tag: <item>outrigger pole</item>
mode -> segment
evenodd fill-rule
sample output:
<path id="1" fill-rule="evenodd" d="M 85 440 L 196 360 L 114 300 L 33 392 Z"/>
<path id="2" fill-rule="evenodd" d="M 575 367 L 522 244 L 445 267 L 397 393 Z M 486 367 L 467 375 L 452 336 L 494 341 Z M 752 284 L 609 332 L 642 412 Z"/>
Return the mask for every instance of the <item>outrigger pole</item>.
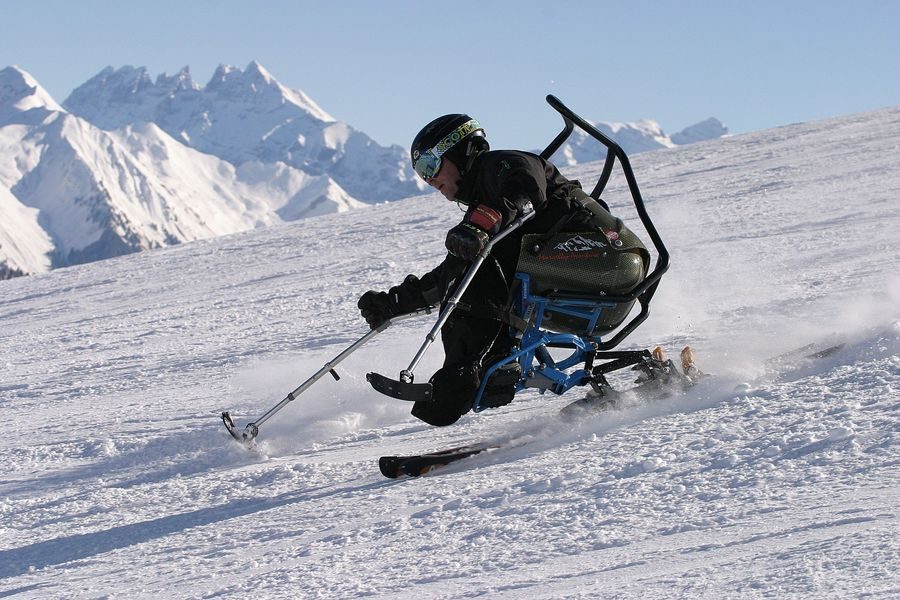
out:
<path id="1" fill-rule="evenodd" d="M 253 447 L 261 425 L 304 392 L 323 376 L 330 373 L 337 382 L 339 376 L 334 369 L 341 362 L 374 337 L 398 321 L 422 315 L 430 314 L 434 311 L 434 307 L 429 306 L 416 311 L 392 317 L 377 327 L 371 330 L 331 360 L 326 363 L 323 367 L 290 393 L 280 402 L 256 420 L 246 425 L 242 432 L 238 429 L 229 411 L 221 412 L 221 419 L 233 438 L 249 448 Z"/>

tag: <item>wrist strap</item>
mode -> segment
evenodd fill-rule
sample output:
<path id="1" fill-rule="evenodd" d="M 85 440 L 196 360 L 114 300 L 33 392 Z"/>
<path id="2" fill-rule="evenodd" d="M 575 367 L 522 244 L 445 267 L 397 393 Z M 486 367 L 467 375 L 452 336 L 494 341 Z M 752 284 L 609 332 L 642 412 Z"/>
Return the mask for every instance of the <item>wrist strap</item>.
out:
<path id="1" fill-rule="evenodd" d="M 467 216 L 467 221 L 489 233 L 496 233 L 502 220 L 500 213 L 490 207 L 480 204 L 473 208 Z"/>

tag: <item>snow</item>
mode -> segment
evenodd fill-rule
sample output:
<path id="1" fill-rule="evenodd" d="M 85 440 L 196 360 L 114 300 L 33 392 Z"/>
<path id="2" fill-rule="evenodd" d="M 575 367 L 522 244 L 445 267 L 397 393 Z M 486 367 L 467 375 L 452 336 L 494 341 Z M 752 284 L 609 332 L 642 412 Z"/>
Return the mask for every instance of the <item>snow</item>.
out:
<path id="1" fill-rule="evenodd" d="M 37 223 L 37 211 L 23 206 L 7 188 L 0 183 L 0 279 L 4 278 L 4 271 L 23 273 L 33 265 L 40 265 L 45 269 L 49 269 L 49 261 L 47 257 L 52 248 L 52 243 Z"/>
<path id="2" fill-rule="evenodd" d="M 4 111 L 11 109 L 17 112 L 25 112 L 35 109 L 45 109 L 51 111 L 59 111 L 63 110 L 43 87 L 28 73 L 16 66 L 11 66 L 0 70 L 0 106 Z"/>
<path id="3" fill-rule="evenodd" d="M 676 145 L 684 145 L 701 141 L 722 137 L 728 134 L 728 129 L 722 122 L 717 119 L 711 117 L 705 120 L 688 127 L 681 131 L 670 136 L 672 143 Z"/>
<path id="4" fill-rule="evenodd" d="M 0 444 L 0 595 L 27 598 L 149 598 L 168 597 L 349 598 L 366 596 L 400 598 L 797 598 L 894 597 L 900 596 L 898 527 L 900 420 L 900 164 L 897 160 L 900 107 L 641 154 L 632 160 L 650 212 L 673 256 L 648 319 L 622 348 L 694 346 L 700 366 L 712 375 L 687 393 L 565 424 L 553 416 L 578 390 L 562 398 L 524 392 L 508 407 L 466 416 L 453 428 L 433 429 L 410 418 L 407 404 L 375 394 L 364 380 L 367 370 L 394 376 L 409 363 L 433 319 L 404 321 L 380 334 L 338 367 L 340 382 L 325 377 L 260 428 L 260 453 L 249 453 L 232 443 L 217 416 L 230 409 L 240 425 L 257 418 L 367 330 L 354 305 L 361 292 L 395 285 L 409 272 L 421 274 L 441 259 L 444 233 L 461 214 L 436 194 L 150 251 L 0 282 L 0 419 L 5 424 Z M 486 453 L 422 479 L 390 482 L 377 473 L 377 457 L 506 436 L 522 444 Z M 767 360 L 810 342 L 842 340 L 842 349 L 817 361 Z M 635 222 L 620 176 L 605 196 L 618 214 Z M 566 171 L 589 186 L 600 174 L 594 162 Z M 424 377 L 440 363 L 440 350 L 433 347 L 416 373 Z"/>

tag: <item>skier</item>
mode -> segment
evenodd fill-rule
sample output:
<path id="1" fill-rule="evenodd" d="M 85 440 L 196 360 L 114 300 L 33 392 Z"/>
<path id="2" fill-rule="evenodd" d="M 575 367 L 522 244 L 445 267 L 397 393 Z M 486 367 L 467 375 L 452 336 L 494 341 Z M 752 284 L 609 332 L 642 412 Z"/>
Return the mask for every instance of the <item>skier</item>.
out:
<path id="1" fill-rule="evenodd" d="M 620 220 L 609 215 L 607 206 L 585 194 L 578 181 L 565 179 L 554 165 L 533 153 L 510 150 L 491 151 L 482 126 L 466 114 L 448 114 L 429 122 L 414 139 L 410 150 L 414 171 L 446 198 L 468 208 L 462 221 L 447 232 L 445 245 L 449 253 L 440 265 L 420 278 L 412 275 L 386 292 L 368 291 L 359 298 L 358 308 L 373 330 L 391 317 L 448 300 L 472 261 L 492 238 L 526 209 L 535 209 L 536 216 L 496 244 L 441 331 L 445 359 L 442 367 L 432 376 L 433 399 L 414 403 L 412 415 L 434 426 L 452 425 L 472 407 L 482 373 L 498 360 L 509 355 L 516 342 L 507 325 L 510 289 L 518 265 L 523 235 L 539 233 L 603 231 L 611 247 L 629 239 L 626 249 L 639 256 L 640 272 L 634 286 L 644 277 L 650 259 L 645 248 Z M 482 403 L 498 407 L 511 401 L 522 370 L 518 363 L 513 362 L 496 371 L 488 383 Z M 582 283 L 593 277 L 597 268 L 617 268 L 594 261 L 591 272 L 580 278 Z"/>

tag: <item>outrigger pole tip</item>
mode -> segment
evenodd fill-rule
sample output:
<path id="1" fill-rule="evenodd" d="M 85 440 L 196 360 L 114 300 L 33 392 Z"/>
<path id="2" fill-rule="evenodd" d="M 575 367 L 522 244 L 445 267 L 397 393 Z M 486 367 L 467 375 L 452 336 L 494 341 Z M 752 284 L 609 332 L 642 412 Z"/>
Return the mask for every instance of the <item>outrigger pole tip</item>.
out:
<path id="1" fill-rule="evenodd" d="M 255 423 L 251 423 L 246 426 L 243 432 L 239 432 L 237 427 L 228 410 L 221 413 L 221 418 L 226 428 L 233 438 L 237 441 L 248 447 L 252 447 L 258 434 L 258 428 Z"/>

